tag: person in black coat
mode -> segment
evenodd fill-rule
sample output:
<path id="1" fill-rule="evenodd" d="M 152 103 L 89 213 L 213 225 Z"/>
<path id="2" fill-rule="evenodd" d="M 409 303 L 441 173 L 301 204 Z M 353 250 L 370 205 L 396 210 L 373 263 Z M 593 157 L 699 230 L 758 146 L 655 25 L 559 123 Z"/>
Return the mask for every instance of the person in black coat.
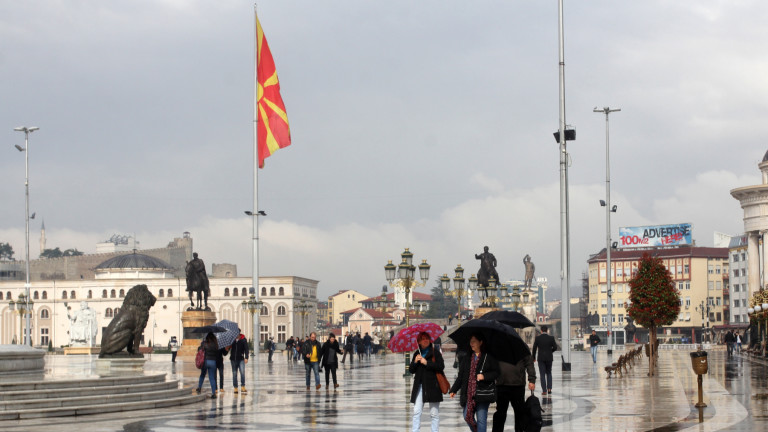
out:
<path id="1" fill-rule="evenodd" d="M 207 374 L 212 391 L 212 398 L 216 399 L 216 369 L 217 359 L 219 355 L 219 351 L 217 339 L 213 333 L 208 333 L 205 339 L 203 340 L 199 349 L 203 349 L 205 353 L 205 360 L 204 365 L 201 369 L 198 386 L 195 391 L 199 394 L 206 375 Z"/>
<path id="2" fill-rule="evenodd" d="M 461 389 L 460 404 L 464 409 L 463 415 L 472 432 L 487 432 L 487 414 L 491 402 L 478 402 L 474 400 L 476 389 L 480 387 L 487 388 L 495 385 L 495 380 L 500 374 L 498 361 L 486 353 L 485 336 L 481 333 L 474 333 L 470 339 L 470 347 L 472 352 L 462 357 L 460 361 L 458 375 L 449 392 L 450 397 L 454 398 L 457 392 Z M 474 369 L 474 377 L 469 373 Z"/>
<path id="3" fill-rule="evenodd" d="M 337 355 L 342 353 L 338 342 L 335 337 L 334 333 L 330 333 L 326 342 L 322 345 L 321 352 L 320 366 L 325 369 L 325 374 L 326 388 L 329 388 L 329 375 L 333 376 L 334 389 L 339 387 L 337 380 L 336 370 L 338 366 L 338 359 Z"/>
<path id="4" fill-rule="evenodd" d="M 535 338 L 532 353 L 533 358 L 537 360 L 542 389 L 542 395 L 551 395 L 552 383 L 552 372 L 553 352 L 558 349 L 555 338 L 548 334 L 548 330 L 547 326 L 541 326 L 542 333 Z M 537 356 L 537 350 L 539 355 Z"/>
<path id="5" fill-rule="evenodd" d="M 439 404 L 444 399 L 437 380 L 437 373 L 444 371 L 444 361 L 440 352 L 433 346 L 430 335 L 423 331 L 416 337 L 419 346 L 413 357 L 408 369 L 414 376 L 410 402 L 415 404 L 412 419 L 412 431 L 419 431 L 424 402 L 428 402 L 430 407 L 431 431 L 437 432 L 439 425 Z"/>
<path id="6" fill-rule="evenodd" d="M 246 395 L 247 391 L 245 384 L 245 365 L 247 364 L 249 357 L 249 346 L 246 338 L 241 332 L 231 348 L 230 353 L 230 358 L 233 374 L 233 384 L 234 388 L 233 393 L 238 394 L 238 371 L 240 374 L 241 392 Z"/>

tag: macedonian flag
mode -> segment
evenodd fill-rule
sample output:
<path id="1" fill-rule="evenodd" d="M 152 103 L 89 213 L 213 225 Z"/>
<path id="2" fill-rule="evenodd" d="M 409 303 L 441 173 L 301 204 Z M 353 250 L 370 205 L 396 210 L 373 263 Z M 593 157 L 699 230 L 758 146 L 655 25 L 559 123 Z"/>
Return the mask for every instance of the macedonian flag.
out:
<path id="1" fill-rule="evenodd" d="M 257 37 L 257 111 L 257 137 L 258 159 L 259 168 L 263 168 L 265 159 L 281 148 L 291 145 L 291 140 L 288 120 L 283 101 L 280 94 L 280 87 L 274 61 L 266 39 L 263 33 L 258 17 L 256 17 Z"/>

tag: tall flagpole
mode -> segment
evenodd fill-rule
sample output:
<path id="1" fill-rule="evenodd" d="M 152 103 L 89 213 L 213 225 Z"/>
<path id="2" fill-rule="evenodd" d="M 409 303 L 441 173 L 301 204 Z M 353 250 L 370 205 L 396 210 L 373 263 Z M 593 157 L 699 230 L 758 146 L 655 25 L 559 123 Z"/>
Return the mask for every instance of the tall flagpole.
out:
<path id="1" fill-rule="evenodd" d="M 258 199 L 258 173 L 259 167 L 258 134 L 258 90 L 259 86 L 258 77 L 258 61 L 259 57 L 258 34 L 258 21 L 256 7 L 254 3 L 254 110 L 253 133 L 253 208 L 251 213 L 252 221 L 252 241 L 253 245 L 252 262 L 252 285 L 254 292 L 255 300 L 258 301 L 260 293 L 259 288 L 258 233 L 258 218 L 259 214 Z M 255 367 L 258 367 L 260 338 L 259 317 L 261 311 L 259 307 L 255 314 L 252 314 L 253 320 L 253 335 L 252 339 L 254 354 L 253 362 Z"/>

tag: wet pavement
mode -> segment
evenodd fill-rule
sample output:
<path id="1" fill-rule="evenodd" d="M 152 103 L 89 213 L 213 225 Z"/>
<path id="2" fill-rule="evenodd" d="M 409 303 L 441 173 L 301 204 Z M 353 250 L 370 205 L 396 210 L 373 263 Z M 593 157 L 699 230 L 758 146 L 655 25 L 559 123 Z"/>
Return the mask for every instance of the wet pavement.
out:
<path id="1" fill-rule="evenodd" d="M 87 416 L 0 423 L 0 431 L 27 431 L 50 430 L 52 426 L 80 432 L 97 431 L 246 431 L 410 431 L 412 406 L 409 402 L 411 379 L 403 378 L 404 364 L 403 355 L 378 356 L 342 366 L 338 373 L 340 388 L 328 390 L 321 375 L 322 389 L 315 390 L 313 377 L 311 390 L 306 391 L 303 362 L 287 362 L 285 357 L 276 354 L 273 364 L 267 363 L 265 354 L 257 367 L 252 361 L 247 366 L 248 395 L 233 395 L 230 362 L 225 361 L 225 393 L 219 398 L 181 407 Z M 709 350 L 709 373 L 703 381 L 705 409 L 694 408 L 697 398 L 697 382 L 687 350 L 662 350 L 657 377 L 649 379 L 646 357 L 638 362 L 622 377 L 607 379 L 603 367 L 611 361 L 605 351 L 598 353 L 598 362 L 594 365 L 588 352 L 572 352 L 572 372 L 562 374 L 559 359 L 553 365 L 554 383 L 552 397 L 542 398 L 546 431 L 747 431 L 768 430 L 768 362 L 738 355 L 728 358 L 724 350 Z M 143 374 L 167 373 L 169 379 L 178 379 L 191 389 L 196 387 L 199 374 L 193 358 L 179 359 L 173 365 L 169 355 L 155 355 L 145 363 Z M 46 375 L 49 380 L 97 375 L 101 372 L 94 365 L 94 357 L 76 356 L 47 356 Z M 440 406 L 440 431 L 467 431 L 457 399 L 451 400 L 447 398 Z M 452 353 L 446 353 L 446 374 L 451 381 L 455 376 Z M 429 430 L 429 415 L 424 414 L 421 430 Z M 513 430 L 511 409 L 505 430 Z M 615 350 L 612 359 L 617 359 L 621 352 Z M 489 431 L 493 410 L 492 406 L 489 415 Z M 210 392 L 207 381 L 203 388 Z"/>

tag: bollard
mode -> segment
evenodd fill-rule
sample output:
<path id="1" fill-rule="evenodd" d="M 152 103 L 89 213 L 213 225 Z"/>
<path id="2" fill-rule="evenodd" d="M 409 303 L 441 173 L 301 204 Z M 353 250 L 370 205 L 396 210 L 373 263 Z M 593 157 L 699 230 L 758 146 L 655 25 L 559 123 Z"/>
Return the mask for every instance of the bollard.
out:
<path id="1" fill-rule="evenodd" d="M 699 408 L 708 406 L 703 401 L 703 375 L 708 373 L 707 352 L 701 350 L 701 347 L 695 352 L 690 353 L 692 364 L 692 368 L 697 375 L 698 389 L 698 401 L 695 405 L 695 407 Z"/>

